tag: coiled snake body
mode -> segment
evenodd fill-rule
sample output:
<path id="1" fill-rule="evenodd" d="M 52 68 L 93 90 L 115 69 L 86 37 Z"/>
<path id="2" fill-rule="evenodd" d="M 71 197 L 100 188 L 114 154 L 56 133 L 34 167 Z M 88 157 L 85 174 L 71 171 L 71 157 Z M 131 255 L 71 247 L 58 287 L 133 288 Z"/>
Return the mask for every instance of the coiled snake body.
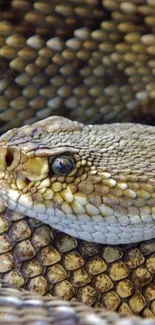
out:
<path id="1" fill-rule="evenodd" d="M 51 115 L 59 115 L 90 124 L 96 122 L 138 122 L 154 124 L 154 56 L 155 52 L 154 27 L 154 0 L 134 0 L 129 3 L 123 0 L 84 1 L 38 0 L 12 0 L 0 2 L 0 116 L 1 132 L 26 124 L 30 124 L 19 129 L 12 129 L 0 137 L 0 274 L 2 281 L 0 293 L 0 318 L 3 324 L 40 324 L 44 325 L 55 324 L 136 324 L 140 322 L 147 324 L 154 324 L 155 306 L 155 242 L 154 171 L 155 167 L 154 154 L 155 143 L 154 134 L 154 127 L 137 124 L 85 125 L 59 117 L 54 117 L 31 124 Z M 141 320 L 132 318 L 133 314 L 152 319 Z M 34 292 L 19 291 L 13 287 L 26 289 Z M 120 320 L 119 314 L 129 316 Z M 50 296 L 56 296 L 65 300 L 54 299 Z M 78 305 L 77 300 L 82 301 L 83 305 Z M 87 305 L 95 307 L 94 311 Z M 104 306 L 109 312 L 103 311 Z M 53 225 L 53 230 L 48 224 Z"/>

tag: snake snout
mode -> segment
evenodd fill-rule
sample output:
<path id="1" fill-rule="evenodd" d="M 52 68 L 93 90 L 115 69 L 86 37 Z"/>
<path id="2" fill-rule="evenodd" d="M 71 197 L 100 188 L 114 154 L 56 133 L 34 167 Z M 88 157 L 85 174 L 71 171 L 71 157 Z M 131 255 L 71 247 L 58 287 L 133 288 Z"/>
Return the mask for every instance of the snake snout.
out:
<path id="1" fill-rule="evenodd" d="M 20 159 L 20 150 L 16 147 L 8 147 L 2 146 L 0 150 L 0 170 L 6 170 L 6 169 L 10 171 L 14 169 L 18 166 Z"/>

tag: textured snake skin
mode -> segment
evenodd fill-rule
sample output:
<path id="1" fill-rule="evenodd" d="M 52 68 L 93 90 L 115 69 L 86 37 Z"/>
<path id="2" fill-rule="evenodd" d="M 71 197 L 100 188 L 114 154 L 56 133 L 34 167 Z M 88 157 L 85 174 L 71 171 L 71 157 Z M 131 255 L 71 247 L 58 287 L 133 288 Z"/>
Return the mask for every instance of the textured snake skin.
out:
<path id="1" fill-rule="evenodd" d="M 0 87 L 1 91 L 0 100 L 0 116 L 1 132 L 24 123 L 31 123 L 43 118 L 47 117 L 51 114 L 60 115 L 84 122 L 136 121 L 154 123 L 155 87 L 154 83 L 155 73 L 155 64 L 154 60 L 155 50 L 155 25 L 154 21 L 155 13 L 154 0 L 132 0 L 128 1 L 122 0 L 71 0 L 67 1 L 57 0 L 11 0 L 0 0 Z"/>
<path id="2" fill-rule="evenodd" d="M 138 324 L 147 325 L 154 325 L 154 321 L 149 319 L 150 320 L 142 320 L 141 318 L 141 323 L 139 323 L 139 318 L 133 316 L 130 318 L 124 317 L 112 312 L 107 312 L 103 309 L 96 309 L 96 314 L 92 308 L 82 304 L 73 301 L 69 302 L 63 300 L 59 300 L 51 296 L 41 297 L 39 295 L 24 291 L 18 290 L 12 287 L 13 288 L 8 287 L 5 283 L 2 282 L 0 288 L 0 319 L 3 325 L 10 325 L 10 321 L 12 325 L 57 325 L 55 324 L 64 325 L 140 325 Z"/>

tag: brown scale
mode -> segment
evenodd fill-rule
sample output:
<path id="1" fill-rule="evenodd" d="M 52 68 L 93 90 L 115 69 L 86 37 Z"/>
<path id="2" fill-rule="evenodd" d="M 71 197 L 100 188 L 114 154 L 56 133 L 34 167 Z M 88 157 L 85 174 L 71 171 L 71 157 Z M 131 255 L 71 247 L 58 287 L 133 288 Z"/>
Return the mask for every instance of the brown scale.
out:
<path id="1" fill-rule="evenodd" d="M 154 123 L 155 86 L 154 82 L 155 70 L 154 56 L 155 52 L 155 7 L 153 1 L 136 0 L 128 2 L 124 0 L 116 1 L 112 0 L 94 1 L 71 1 L 51 0 L 45 1 L 8 0 L 6 6 L 6 1 L 1 1 L 0 8 L 0 70 L 1 74 L 0 87 L 1 91 L 0 98 L 0 118 L 1 132 L 13 127 L 19 126 L 24 123 L 30 123 L 53 114 L 61 115 L 84 122 L 137 121 L 144 123 Z"/>
<path id="2" fill-rule="evenodd" d="M 109 310 L 118 312 L 123 315 L 131 315 L 135 314 L 145 317 L 155 317 L 155 287 L 154 283 L 155 265 L 155 245 L 154 241 L 145 242 L 137 245 L 115 246 L 107 246 L 81 241 L 74 238 L 51 229 L 50 227 L 30 218 L 25 218 L 21 215 L 7 211 L 1 212 L 0 219 L 0 256 L 1 260 L 0 267 L 0 273 L 1 279 L 5 280 L 8 284 L 14 285 L 18 288 L 23 288 L 43 295 L 50 294 L 66 300 L 76 301 L 80 301 L 94 307 L 103 307 Z"/>

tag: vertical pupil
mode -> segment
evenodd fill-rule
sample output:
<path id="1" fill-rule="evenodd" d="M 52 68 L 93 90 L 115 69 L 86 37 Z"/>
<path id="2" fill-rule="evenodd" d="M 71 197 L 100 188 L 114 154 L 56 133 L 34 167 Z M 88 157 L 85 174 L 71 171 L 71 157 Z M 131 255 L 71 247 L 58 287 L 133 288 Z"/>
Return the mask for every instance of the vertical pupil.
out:
<path id="1" fill-rule="evenodd" d="M 63 165 L 62 161 L 60 159 L 58 167 L 62 170 L 64 166 Z"/>

